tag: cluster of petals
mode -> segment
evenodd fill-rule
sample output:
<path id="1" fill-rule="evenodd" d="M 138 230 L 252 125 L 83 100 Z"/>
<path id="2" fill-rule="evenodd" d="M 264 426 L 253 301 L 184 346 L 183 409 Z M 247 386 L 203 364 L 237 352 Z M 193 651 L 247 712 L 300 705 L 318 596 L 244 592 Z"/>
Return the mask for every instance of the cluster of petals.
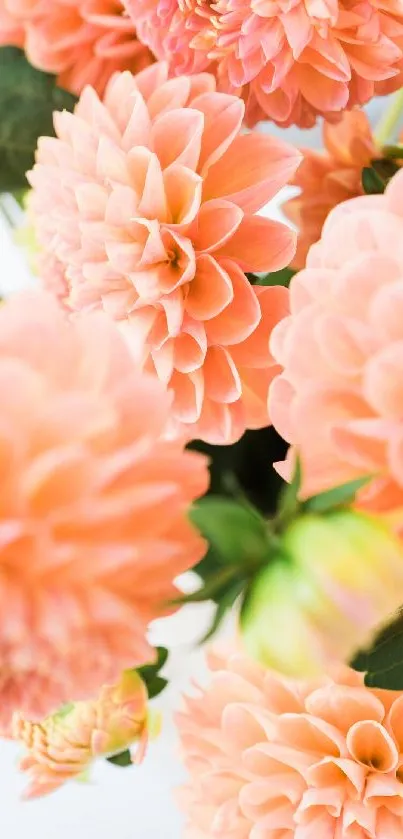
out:
<path id="1" fill-rule="evenodd" d="M 1 465 L 0 522 L 0 724 L 5 731 L 15 710 L 30 720 L 40 720 L 66 702 L 91 698 L 103 684 L 113 684 L 126 668 L 146 663 L 155 655 L 146 638 L 148 622 L 173 610 L 170 604 L 177 591 L 172 580 L 203 557 L 204 543 L 187 520 L 187 510 L 193 499 L 207 491 L 208 472 L 204 457 L 184 450 L 183 441 L 170 439 L 165 435 L 171 402 L 158 380 L 137 371 L 123 339 L 102 312 L 69 320 L 52 295 L 28 292 L 11 298 L 0 308 L 0 461 Z"/>
<path id="2" fill-rule="evenodd" d="M 186 698 L 185 710 L 177 718 L 181 739 L 183 758 L 189 774 L 189 784 L 180 791 L 180 803 L 188 818 L 186 839 L 313 839 L 331 838 L 351 839 L 400 839 L 403 828 L 403 695 L 399 692 L 374 690 L 364 686 L 362 676 L 345 667 L 333 675 L 306 682 L 300 682 L 280 677 L 237 653 L 211 653 L 210 658 L 210 678 L 208 686 L 195 696 Z"/>
<path id="3" fill-rule="evenodd" d="M 272 384 L 269 399 L 270 416 L 279 433 L 292 445 L 287 463 L 278 466 L 285 478 L 290 474 L 293 452 L 298 448 L 303 464 L 304 493 L 312 494 L 365 475 L 374 476 L 370 484 L 359 493 L 361 505 L 380 511 L 398 508 L 403 503 L 403 424 L 402 420 L 403 338 L 403 172 L 398 172 L 391 180 L 384 195 L 362 196 L 343 203 L 333 210 L 324 226 L 321 240 L 310 249 L 305 269 L 294 277 L 290 286 L 290 315 L 272 331 L 271 350 L 284 371 Z"/>
<path id="4" fill-rule="evenodd" d="M 134 77 L 128 72 L 114 76 L 108 86 L 103 103 L 92 88 L 85 88 L 74 114 L 55 114 L 56 138 L 40 138 L 34 170 L 28 175 L 33 191 L 30 203 L 39 243 L 58 266 L 58 277 L 65 280 L 69 292 L 65 301 L 74 311 L 100 306 L 121 325 L 141 363 L 156 374 L 174 394 L 172 420 L 191 428 L 192 434 L 213 443 L 235 441 L 246 429 L 267 426 L 267 389 L 276 369 L 268 347 L 272 327 L 287 311 L 287 294 L 284 288 L 251 286 L 244 272 L 274 271 L 288 264 L 295 252 L 295 235 L 287 226 L 255 215 L 294 173 L 301 155 L 282 141 L 264 135 L 240 133 L 245 104 L 237 97 L 216 91 L 213 75 L 183 76 L 168 80 L 168 67 L 163 63 L 151 66 Z M 43 270 L 45 284 L 53 283 L 53 273 Z"/>
<path id="5" fill-rule="evenodd" d="M 311 127 L 319 114 L 334 117 L 344 110 L 363 104 L 376 94 L 381 94 L 400 88 L 402 81 L 403 53 L 403 8 L 400 0 L 377 4 L 371 0 L 324 0 L 320 3 L 303 0 L 218 0 L 212 4 L 207 0 L 124 0 L 126 8 L 136 23 L 141 39 L 148 44 L 159 59 L 166 59 L 174 72 L 192 72 L 210 68 L 216 73 L 220 88 L 227 92 L 235 92 L 247 99 L 247 117 L 249 125 L 267 117 L 282 125 L 298 124 L 303 127 Z"/>
<path id="6" fill-rule="evenodd" d="M 84 776 L 96 758 L 111 756 L 132 747 L 134 762 L 139 763 L 143 759 L 148 739 L 148 699 L 147 690 L 142 680 L 135 670 L 124 671 L 117 685 L 104 685 L 96 699 L 67 704 L 59 711 L 40 722 L 30 722 L 17 712 L 12 720 L 12 737 L 25 746 L 26 752 L 21 761 L 20 769 L 29 775 L 30 784 L 24 796 L 28 800 L 54 792 L 67 782 Z"/>
<path id="7" fill-rule="evenodd" d="M 283 207 L 285 214 L 298 228 L 298 239 L 297 250 L 292 265 L 299 269 L 304 267 L 309 249 L 320 237 L 323 225 L 331 210 L 341 202 L 363 194 L 362 181 L 362 168 L 370 165 L 371 161 L 382 156 L 382 152 L 377 146 L 367 116 L 363 111 L 356 110 L 344 113 L 340 121 L 335 123 L 324 122 L 323 131 L 324 152 L 308 148 L 301 149 L 303 160 L 294 177 L 293 184 L 301 189 L 300 194 L 286 202 Z"/>
<path id="8" fill-rule="evenodd" d="M 99 92 L 103 91 L 112 73 L 127 69 L 136 73 L 154 61 L 147 47 L 137 39 L 135 26 L 125 11 L 121 0 L 0 0 L 0 43 L 24 46 L 28 59 L 36 68 L 59 75 L 59 85 L 78 95 L 86 84 L 92 84 Z"/>

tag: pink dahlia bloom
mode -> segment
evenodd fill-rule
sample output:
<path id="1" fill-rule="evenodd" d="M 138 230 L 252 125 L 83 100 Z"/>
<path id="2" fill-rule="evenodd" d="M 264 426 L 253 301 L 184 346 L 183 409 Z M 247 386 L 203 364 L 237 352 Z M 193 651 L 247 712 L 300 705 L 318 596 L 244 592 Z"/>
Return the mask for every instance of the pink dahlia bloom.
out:
<path id="1" fill-rule="evenodd" d="M 28 177 L 34 189 L 31 204 L 40 245 L 58 260 L 70 290 L 68 301 L 74 310 L 101 306 L 122 325 L 141 361 L 174 392 L 173 419 L 191 428 L 192 434 L 214 443 L 235 441 L 246 429 L 267 425 L 267 389 L 275 371 L 267 343 L 272 327 L 286 312 L 288 297 L 284 288 L 251 286 L 243 271 L 273 271 L 289 263 L 295 251 L 295 235 L 285 225 L 254 215 L 287 181 L 299 164 L 300 154 L 280 140 L 257 134 L 239 134 L 245 107 L 239 98 L 215 91 L 214 76 L 204 74 L 167 80 L 167 65 L 157 64 L 134 77 L 129 73 L 117 75 L 109 83 L 103 104 L 91 88 L 86 88 L 74 113 L 55 114 L 56 138 L 41 138 L 35 167 Z"/>
<path id="2" fill-rule="evenodd" d="M 67 705 L 54 714 L 37 723 L 30 722 L 19 713 L 14 714 L 12 725 L 12 736 L 26 747 L 27 752 L 20 763 L 20 769 L 28 773 L 30 784 L 24 798 L 31 799 L 52 793 L 71 780 L 77 779 L 86 774 L 95 758 L 111 756 L 129 748 L 133 748 L 133 761 L 139 763 L 143 760 L 148 738 L 148 697 L 145 685 L 135 670 L 129 670 L 124 672 L 118 683 L 112 686 L 103 686 L 96 699 Z"/>
<path id="3" fill-rule="evenodd" d="M 369 487 L 360 493 L 361 503 L 379 511 L 403 505 L 403 424 L 402 420 L 403 336 L 403 173 L 399 172 L 391 181 L 384 195 L 358 197 L 338 206 L 330 215 L 324 227 L 321 240 L 309 251 L 306 268 L 293 278 L 290 288 L 291 315 L 274 329 L 271 341 L 272 354 L 283 367 L 283 372 L 272 384 L 269 400 L 269 412 L 275 427 L 292 446 L 288 463 L 281 466 L 281 471 L 287 478 L 295 447 L 300 452 L 303 464 L 304 493 L 312 494 L 366 474 L 376 476 Z"/>
<path id="4" fill-rule="evenodd" d="M 58 75 L 60 85 L 79 95 L 86 84 L 92 84 L 101 94 L 114 71 L 129 69 L 136 73 L 152 62 L 153 58 L 147 48 L 137 39 L 135 26 L 124 10 L 122 0 L 0 0 L 0 8 L 4 6 L 4 15 L 17 26 L 23 27 L 25 48 L 29 61 L 38 68 Z M 3 18 L 0 10 L 0 41 L 7 42 L 7 18 Z"/>
<path id="5" fill-rule="evenodd" d="M 193 698 L 186 698 L 185 711 L 177 716 L 185 765 L 189 773 L 189 783 L 180 793 L 180 803 L 188 818 L 187 839 L 334 839 L 401 839 L 403 828 L 403 695 L 399 692 L 373 690 L 364 686 L 360 675 L 346 668 L 334 676 L 307 682 L 299 682 L 279 677 L 238 654 L 226 656 L 210 655 L 211 678 L 208 687 Z"/>
<path id="6" fill-rule="evenodd" d="M 0 46 L 6 46 L 4 45 L 23 47 L 25 38 L 24 28 L 15 17 L 9 7 L 9 0 L 0 0 Z"/>
<path id="7" fill-rule="evenodd" d="M 146 639 L 147 623 L 170 610 L 166 604 L 175 595 L 174 578 L 201 558 L 205 546 L 185 516 L 192 499 L 206 491 L 208 474 L 204 458 L 183 450 L 183 443 L 164 438 L 171 403 L 157 379 L 138 373 L 119 333 L 101 313 L 68 320 L 51 295 L 25 293 L 0 307 L 0 457 L 1 467 L 0 526 L 0 725 L 5 728 L 17 709 L 29 720 L 41 719 L 65 702 L 89 698 L 104 684 L 116 682 L 123 669 L 148 662 L 155 654 Z"/>
<path id="8" fill-rule="evenodd" d="M 403 8 L 400 0 L 377 4 L 372 0 L 324 0 L 320 3 L 304 0 L 217 0 L 216 4 L 205 0 L 124 0 L 127 9 L 136 23 L 141 39 L 150 46 L 159 59 L 167 59 L 173 72 L 201 70 L 212 64 L 216 72 L 221 90 L 242 94 L 248 101 L 247 117 L 250 124 L 269 118 L 282 125 L 298 124 L 303 127 L 311 127 L 319 114 L 333 117 L 342 111 L 364 103 L 376 94 L 400 88 L 402 83 L 403 51 Z"/>

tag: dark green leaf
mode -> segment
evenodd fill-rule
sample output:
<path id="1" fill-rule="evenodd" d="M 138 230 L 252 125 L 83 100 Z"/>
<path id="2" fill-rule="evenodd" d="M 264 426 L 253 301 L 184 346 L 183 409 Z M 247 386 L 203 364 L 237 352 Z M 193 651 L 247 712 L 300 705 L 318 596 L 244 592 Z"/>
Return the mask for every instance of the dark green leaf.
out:
<path id="1" fill-rule="evenodd" d="M 255 282 L 256 285 L 267 286 L 283 286 L 288 287 L 291 279 L 295 275 L 296 271 L 289 267 L 287 267 L 275 272 L 268 273 L 262 276 L 258 276 Z"/>
<path id="2" fill-rule="evenodd" d="M 269 542 L 266 522 L 255 509 L 231 499 L 217 496 L 210 496 L 202 499 L 195 504 L 190 514 L 191 519 L 203 536 L 207 539 L 215 554 L 223 565 L 247 567 L 253 565 L 267 555 Z"/>
<path id="3" fill-rule="evenodd" d="M 233 605 L 244 589 L 244 581 L 238 581 L 225 592 L 218 602 L 214 618 L 208 631 L 198 643 L 203 644 L 210 640 L 219 628 L 228 611 Z"/>
<path id="4" fill-rule="evenodd" d="M 403 610 L 400 610 L 391 622 L 379 632 L 371 648 L 359 652 L 351 663 L 352 668 L 365 673 L 365 684 L 369 687 L 375 687 L 393 690 L 403 690 Z"/>
<path id="5" fill-rule="evenodd" d="M 116 766 L 123 767 L 127 767 L 132 765 L 132 761 L 130 752 L 127 748 L 127 750 L 107 758 L 107 761 Z"/>
<path id="6" fill-rule="evenodd" d="M 155 678 L 166 663 L 168 658 L 169 653 L 167 649 L 163 647 L 157 647 L 156 650 L 157 655 L 157 659 L 155 662 L 145 665 L 136 669 L 138 673 L 146 684 L 148 687 L 148 683 Z"/>
<path id="7" fill-rule="evenodd" d="M 366 194 L 383 194 L 385 187 L 385 185 L 382 179 L 372 167 L 364 167 L 362 171 L 362 185 L 363 189 Z"/>
<path id="8" fill-rule="evenodd" d="M 394 159 L 403 159 L 403 146 L 399 145 L 387 145 L 382 148 L 382 152 L 387 158 Z"/>
<path id="9" fill-rule="evenodd" d="M 55 76 L 38 71 L 30 65 L 22 51 L 13 47 L 1 47 L 0 52 L 0 192 L 14 192 L 27 187 L 25 173 L 33 166 L 38 137 L 45 135 L 54 136 L 52 113 L 56 110 L 73 110 L 76 100 L 73 95 L 57 87 Z"/>
<path id="10" fill-rule="evenodd" d="M 147 686 L 149 699 L 153 699 L 157 696 L 164 690 L 168 683 L 168 680 L 162 677 L 157 675 L 151 680 Z"/>
<path id="11" fill-rule="evenodd" d="M 374 475 L 369 475 L 349 482 L 310 498 L 303 505 L 304 509 L 310 512 L 321 513 L 326 512 L 341 506 L 345 506 L 353 503 L 358 491 L 373 480 Z"/>
<path id="12" fill-rule="evenodd" d="M 376 159 L 371 161 L 372 167 L 378 176 L 380 177 L 384 184 L 386 186 L 389 181 L 400 168 L 394 161 L 390 159 L 383 159 Z"/>

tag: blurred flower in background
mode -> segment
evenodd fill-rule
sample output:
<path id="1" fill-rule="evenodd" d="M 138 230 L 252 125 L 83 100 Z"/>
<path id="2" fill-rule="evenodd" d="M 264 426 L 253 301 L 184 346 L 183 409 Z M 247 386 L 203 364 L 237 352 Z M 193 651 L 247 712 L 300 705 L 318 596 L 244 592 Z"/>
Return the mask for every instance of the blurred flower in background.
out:
<path id="1" fill-rule="evenodd" d="M 121 0 L 0 0 L 0 43 L 14 44 L 24 47 L 28 58 L 34 67 L 58 75 L 59 85 L 79 95 L 87 83 L 102 93 L 111 75 L 116 71 L 128 69 L 135 73 L 154 61 L 151 53 L 137 38 L 134 24 L 125 13 Z"/>
<path id="2" fill-rule="evenodd" d="M 271 350 L 284 371 L 272 384 L 269 397 L 269 414 L 277 430 L 300 453 L 303 469 L 303 494 L 310 495 L 364 475 L 375 475 L 374 480 L 358 494 L 360 505 L 377 510 L 401 508 L 403 500 L 403 473 L 402 448 L 403 298 L 402 270 L 403 262 L 403 174 L 399 171 L 391 180 L 384 195 L 363 196 L 339 205 L 330 215 L 324 227 L 321 240 L 310 249 L 306 268 L 293 278 L 290 285 L 291 314 L 276 327 L 271 337 Z M 287 462 L 278 465 L 282 475 L 288 478 L 292 469 L 293 447 Z"/>
<path id="3" fill-rule="evenodd" d="M 201 559 L 206 545 L 186 518 L 191 501 L 207 490 L 209 477 L 205 457 L 184 450 L 184 440 L 170 440 L 165 436 L 171 401 L 157 379 L 139 373 L 117 330 L 102 313 L 69 320 L 50 295 L 27 292 L 4 303 L 0 309 L 0 457 L 2 478 L 0 500 L 0 601 L 2 618 L 0 630 L 0 723 L 6 730 L 15 709 L 34 722 L 55 711 L 63 703 L 92 697 L 103 684 L 113 683 L 124 669 L 149 662 L 155 653 L 145 637 L 149 621 L 175 610 L 169 602 L 177 594 L 173 579 Z"/>
<path id="4" fill-rule="evenodd" d="M 276 371 L 268 347 L 272 326 L 286 314 L 288 295 L 284 287 L 253 287 L 243 271 L 275 271 L 287 265 L 295 252 L 295 235 L 286 225 L 255 215 L 292 175 L 300 162 L 300 152 L 277 139 L 255 133 L 240 134 L 244 105 L 238 97 L 216 92 L 214 77 L 205 74 L 168 80 L 166 64 L 154 65 L 135 77 L 128 73 L 113 76 L 102 104 L 93 90 L 86 88 L 73 115 L 66 112 L 55 114 L 57 138 L 43 137 L 39 143 L 36 165 L 28 177 L 34 189 L 30 203 L 40 246 L 62 265 L 70 293 L 67 302 L 75 310 L 102 306 L 121 326 L 141 364 L 156 374 L 173 393 L 172 422 L 184 425 L 192 436 L 213 443 L 230 443 L 240 438 L 246 429 L 267 426 L 267 390 Z M 52 273 L 43 277 L 46 286 L 54 283 L 52 260 Z"/>
<path id="5" fill-rule="evenodd" d="M 39 797 L 55 791 L 68 781 L 84 777 L 94 759 L 101 757 L 108 757 L 132 747 L 134 762 L 141 762 L 145 753 L 149 731 L 149 713 L 147 705 L 147 690 L 139 675 L 134 671 L 125 671 L 117 684 L 113 686 L 104 686 L 96 699 L 67 705 L 58 712 L 38 723 L 28 722 L 19 712 L 14 715 L 12 727 L 12 737 L 25 746 L 27 751 L 20 764 L 20 769 L 29 775 L 30 785 L 24 797 L 29 798 Z"/>
<path id="6" fill-rule="evenodd" d="M 403 546 L 386 521 L 344 508 L 324 514 L 303 513 L 290 523 L 279 538 L 277 553 L 273 552 L 264 569 L 257 574 L 247 593 L 241 616 L 241 635 L 249 654 L 263 664 L 292 676 L 305 677 L 321 673 L 332 662 L 349 662 L 358 650 L 370 644 L 381 626 L 386 623 L 401 605 L 403 586 Z"/>
<path id="7" fill-rule="evenodd" d="M 306 839 L 310 837 L 353 836 L 357 839 L 399 839 L 403 830 L 402 777 L 403 736 L 402 717 L 403 698 L 400 692 L 371 690 L 363 686 L 362 676 L 346 668 L 310 682 L 299 682 L 283 678 L 253 663 L 239 653 L 224 654 L 213 651 L 209 656 L 210 672 L 209 684 L 192 697 L 186 697 L 184 711 L 177 715 L 184 761 L 190 780 L 180 793 L 179 802 L 188 819 L 186 836 L 190 839 L 258 839 L 263 838 Z"/>
<path id="8" fill-rule="evenodd" d="M 332 118 L 347 109 L 364 104 L 374 96 L 399 89 L 402 81 L 403 51 L 403 13 L 399 0 L 378 6 L 369 0 L 327 0 L 319 5 L 298 0 L 220 0 L 212 4 L 206 0 L 123 0 L 138 30 L 140 38 L 147 43 L 159 59 L 167 59 L 174 73 L 199 71 L 207 68 L 215 72 L 220 89 L 243 96 L 247 103 L 246 119 L 251 126 L 261 119 L 270 119 L 284 126 L 295 124 L 305 128 L 313 126 L 319 114 Z"/>

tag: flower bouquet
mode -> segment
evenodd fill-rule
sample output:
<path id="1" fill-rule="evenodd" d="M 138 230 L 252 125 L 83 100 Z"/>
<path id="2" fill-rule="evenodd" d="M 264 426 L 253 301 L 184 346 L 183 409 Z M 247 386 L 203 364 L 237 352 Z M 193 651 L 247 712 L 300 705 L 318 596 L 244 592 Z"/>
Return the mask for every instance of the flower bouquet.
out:
<path id="1" fill-rule="evenodd" d="M 12 200 L 24 207 L 23 223 L 14 234 L 36 278 L 32 288 L 7 295 L 0 306 L 0 732 L 20 743 L 29 799 L 56 792 L 64 783 L 82 778 L 96 758 L 129 769 L 146 759 L 165 723 L 152 701 L 167 687 L 168 646 L 154 647 L 152 626 L 186 605 L 210 601 L 213 618 L 203 638 L 208 674 L 194 673 L 195 684 L 177 701 L 176 720 L 188 780 L 177 796 L 191 839 L 401 839 L 403 828 L 403 170 L 399 121 L 403 106 L 403 0 L 44 0 L 0 0 L 0 203 L 5 213 Z M 297 149 L 271 128 L 309 127 L 322 124 L 323 150 Z M 283 223 L 261 212 L 288 183 L 297 189 L 283 205 Z M 373 97 L 387 95 L 379 124 L 373 131 L 363 108 Z M 230 612 L 233 631 L 223 639 L 219 627 Z M 184 581 L 191 570 L 197 582 L 190 592 Z M 7 277 L 7 287 L 17 292 L 18 278 Z"/>

